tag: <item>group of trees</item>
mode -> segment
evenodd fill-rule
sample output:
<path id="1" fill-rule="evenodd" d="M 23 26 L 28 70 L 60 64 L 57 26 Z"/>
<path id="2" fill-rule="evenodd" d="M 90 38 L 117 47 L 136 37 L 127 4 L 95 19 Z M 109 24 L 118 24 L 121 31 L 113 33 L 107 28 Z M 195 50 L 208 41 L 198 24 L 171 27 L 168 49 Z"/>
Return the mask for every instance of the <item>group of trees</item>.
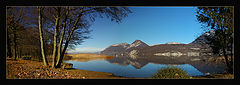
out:
<path id="1" fill-rule="evenodd" d="M 219 54 L 219 56 L 224 56 L 226 64 L 228 68 L 228 72 L 233 73 L 233 63 L 234 57 L 233 53 L 234 49 L 233 48 L 234 42 L 233 44 L 234 28 L 233 29 L 234 19 L 233 14 L 234 10 L 233 7 L 229 6 L 227 7 L 198 7 L 197 14 L 197 18 L 200 23 L 203 23 L 203 27 L 206 28 L 210 29 L 208 30 L 213 30 L 215 35 L 207 38 L 209 42 L 210 46 L 215 54 Z"/>
<path id="2" fill-rule="evenodd" d="M 64 55 L 65 54 L 67 49 L 71 49 L 75 46 L 81 44 L 84 40 L 89 38 L 89 33 L 91 32 L 90 27 L 90 26 L 94 21 L 96 17 L 106 17 L 111 19 L 111 21 L 114 21 L 118 23 L 131 12 L 128 8 L 124 7 L 75 7 L 63 6 L 59 7 L 8 7 L 7 17 L 10 19 L 6 20 L 10 23 L 8 24 L 7 24 L 9 31 L 8 29 L 8 35 L 11 35 L 11 32 L 9 30 L 13 29 L 13 34 L 16 32 L 21 34 L 17 35 L 21 37 L 25 35 L 29 37 L 29 38 L 20 39 L 23 41 L 17 41 L 20 42 L 25 42 L 22 44 L 15 44 L 20 47 L 21 45 L 24 49 L 26 47 L 28 42 L 32 43 L 30 47 L 31 47 L 31 51 L 29 52 L 33 51 L 33 48 L 36 48 L 38 52 L 41 56 L 45 66 L 49 66 L 48 59 L 46 55 L 50 55 L 52 60 L 51 59 L 52 62 L 51 67 L 56 68 L 60 68 Z M 15 22 L 11 22 L 11 15 L 14 16 L 18 15 L 18 14 L 21 15 L 20 21 L 21 19 L 23 23 L 19 24 L 23 29 L 25 33 L 20 33 L 20 28 L 12 27 L 10 26 L 16 26 L 14 25 L 19 22 L 16 20 L 12 20 Z M 19 11 L 10 11 L 10 9 L 15 9 L 19 10 L 26 11 L 19 14 Z M 9 37 L 8 41 L 11 42 L 15 40 L 16 36 L 12 37 L 14 38 Z M 11 48 L 12 45 L 8 43 L 9 45 L 8 49 L 14 49 L 14 52 L 17 52 L 15 48 Z M 9 56 L 12 56 L 12 51 L 8 51 Z M 16 12 L 12 14 L 11 13 L 11 12 Z M 22 17 L 22 16 L 26 16 L 27 17 Z M 21 50 L 18 51 L 22 51 L 22 48 Z M 38 28 L 37 30 L 35 29 Z M 25 51 L 28 52 L 30 51 Z"/>
<path id="3" fill-rule="evenodd" d="M 27 9 L 23 7 L 8 7 L 7 10 L 7 50 L 7 56 L 11 58 L 12 56 L 16 60 L 17 58 L 21 58 L 23 56 L 31 56 L 34 58 L 36 58 L 41 61 L 40 47 L 39 36 L 38 30 L 36 26 L 33 25 L 35 20 L 37 19 L 30 18 L 34 16 L 28 16 L 30 15 L 26 13 L 30 13 L 35 11 L 30 11 L 30 9 Z M 46 42 L 50 42 L 48 41 L 52 39 L 51 38 L 52 33 L 47 30 L 43 30 L 46 32 L 44 36 L 46 38 Z M 47 51 L 47 55 L 51 54 L 51 47 L 52 47 L 51 43 L 47 43 L 46 45 Z"/>

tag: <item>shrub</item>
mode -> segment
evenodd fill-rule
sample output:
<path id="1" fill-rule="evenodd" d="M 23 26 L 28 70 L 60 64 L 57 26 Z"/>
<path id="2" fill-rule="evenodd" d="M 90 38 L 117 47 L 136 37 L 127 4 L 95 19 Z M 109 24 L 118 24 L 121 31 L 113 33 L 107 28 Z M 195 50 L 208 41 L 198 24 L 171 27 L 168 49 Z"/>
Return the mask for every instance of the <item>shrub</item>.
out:
<path id="1" fill-rule="evenodd" d="M 191 77 L 187 74 L 188 73 L 180 68 L 172 67 L 167 67 L 165 68 L 164 68 L 160 70 L 158 70 L 158 72 L 152 76 L 152 78 L 159 79 L 187 79 Z"/>
<path id="2" fill-rule="evenodd" d="M 24 60 L 31 60 L 31 56 L 22 56 L 21 59 Z"/>

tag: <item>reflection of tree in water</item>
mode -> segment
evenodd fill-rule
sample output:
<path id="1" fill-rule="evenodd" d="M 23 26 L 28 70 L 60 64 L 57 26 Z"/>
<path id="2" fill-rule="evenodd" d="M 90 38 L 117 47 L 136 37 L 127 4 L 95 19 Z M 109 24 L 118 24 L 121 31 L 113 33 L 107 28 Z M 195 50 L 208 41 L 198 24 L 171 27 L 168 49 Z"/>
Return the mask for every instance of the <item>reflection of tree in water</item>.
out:
<path id="1" fill-rule="evenodd" d="M 130 64 L 134 67 L 134 68 L 139 69 L 143 67 L 147 64 L 148 64 L 149 60 L 148 62 L 148 59 L 140 57 L 136 58 L 134 58 L 123 56 L 117 56 L 119 57 L 115 57 L 111 59 L 106 60 L 111 63 L 120 65 L 125 66 L 126 66 Z"/>

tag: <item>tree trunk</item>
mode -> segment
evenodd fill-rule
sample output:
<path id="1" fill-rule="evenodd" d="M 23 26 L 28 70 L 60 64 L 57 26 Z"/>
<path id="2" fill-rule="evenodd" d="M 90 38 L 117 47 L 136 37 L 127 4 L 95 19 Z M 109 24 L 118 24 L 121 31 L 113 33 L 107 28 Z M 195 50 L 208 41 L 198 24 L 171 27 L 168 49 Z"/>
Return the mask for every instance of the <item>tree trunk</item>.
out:
<path id="1" fill-rule="evenodd" d="M 39 55 L 38 58 L 39 62 L 42 62 L 41 53 L 41 45 L 39 45 L 38 50 Z"/>
<path id="2" fill-rule="evenodd" d="M 11 44 L 11 39 L 9 37 L 9 32 L 7 32 L 7 54 L 10 59 L 12 57 Z"/>
<path id="3" fill-rule="evenodd" d="M 16 27 L 14 27 L 14 32 L 13 30 L 14 34 L 14 60 L 16 60 L 17 56 L 17 50 L 16 52 L 17 47 L 16 38 Z"/>
<path id="4" fill-rule="evenodd" d="M 234 50 L 233 45 L 233 39 L 229 39 L 231 40 L 230 43 L 230 54 L 231 58 L 230 65 L 230 73 L 233 73 L 233 48 Z"/>
<path id="5" fill-rule="evenodd" d="M 226 50 L 223 46 L 222 50 L 223 48 L 223 53 L 227 67 L 229 67 L 229 63 L 228 56 L 226 54 Z"/>
<path id="6" fill-rule="evenodd" d="M 231 53 L 230 51 L 231 61 L 231 65 L 233 65 L 233 50 L 234 48 L 233 43 L 233 39 L 231 38 L 230 46 L 231 50 L 230 48 Z"/>
<path id="7" fill-rule="evenodd" d="M 68 46 L 70 40 L 73 33 L 76 28 L 77 23 L 79 22 L 80 18 L 82 15 L 83 14 L 80 14 L 75 22 L 73 27 L 70 33 L 71 34 L 69 34 L 64 47 L 61 54 L 58 59 L 57 64 L 57 66 L 55 67 L 60 68 L 61 66 L 61 64 L 66 50 Z"/>
<path id="8" fill-rule="evenodd" d="M 19 46 L 17 46 L 17 57 L 19 60 L 20 56 L 19 54 L 20 54 L 19 50 Z"/>
<path id="9" fill-rule="evenodd" d="M 68 13 L 68 8 L 66 14 L 64 21 L 63 27 L 60 40 L 58 46 L 58 51 L 57 49 L 58 53 L 57 51 L 58 55 L 58 64 L 60 59 L 61 61 L 60 56 L 61 58 L 62 47 L 63 39 L 65 35 L 66 21 L 67 21 Z M 61 67 L 58 65 L 57 63 L 58 67 Z"/>
<path id="10" fill-rule="evenodd" d="M 57 44 L 58 31 L 59 27 L 58 29 L 59 24 L 60 14 L 60 7 L 58 7 L 57 10 L 58 11 L 56 19 L 55 28 L 54 39 L 54 43 L 53 54 L 52 67 L 53 68 L 55 68 L 56 59 L 57 53 L 57 47 L 58 49 Z"/>
<path id="11" fill-rule="evenodd" d="M 228 48 L 225 48 L 229 46 L 228 45 L 226 41 L 226 39 L 227 39 L 225 34 L 223 30 L 223 48 L 222 46 L 223 53 L 227 67 L 228 68 L 228 72 L 230 72 L 231 74 L 232 69 L 231 68 L 230 61 L 228 59 L 228 55 L 226 53 L 226 49 Z"/>
<path id="12" fill-rule="evenodd" d="M 22 50 L 19 50 L 19 55 L 21 59 L 22 57 Z"/>
<path id="13" fill-rule="evenodd" d="M 41 48 L 41 52 L 43 60 L 45 66 L 48 66 L 48 63 L 45 55 L 45 51 L 44 40 L 42 26 L 42 19 L 41 21 L 42 18 L 41 9 L 42 8 L 38 7 L 39 19 L 38 24 L 39 22 L 39 32 L 40 38 Z"/>
<path id="14" fill-rule="evenodd" d="M 61 67 L 62 59 L 63 61 L 64 54 L 68 46 L 68 44 L 70 40 L 71 36 L 73 33 L 75 29 L 76 28 L 73 28 L 67 39 L 64 47 L 61 54 L 58 59 L 57 64 L 57 66 L 55 67 L 60 68 Z"/>

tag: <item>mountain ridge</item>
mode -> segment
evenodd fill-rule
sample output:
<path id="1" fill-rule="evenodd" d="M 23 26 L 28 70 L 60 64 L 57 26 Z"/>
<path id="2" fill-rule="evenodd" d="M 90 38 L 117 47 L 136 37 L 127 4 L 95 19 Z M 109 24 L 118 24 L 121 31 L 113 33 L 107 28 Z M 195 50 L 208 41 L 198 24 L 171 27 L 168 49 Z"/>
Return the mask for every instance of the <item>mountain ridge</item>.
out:
<path id="1" fill-rule="evenodd" d="M 112 56 L 113 55 L 125 55 L 132 51 L 132 50 L 141 48 L 146 47 L 148 47 L 148 45 L 140 40 L 135 40 L 134 42 L 130 44 L 126 43 L 120 43 L 112 45 L 108 47 L 99 53 L 103 54 L 107 54 Z"/>
<path id="2" fill-rule="evenodd" d="M 163 44 L 158 44 L 152 45 L 150 46 L 140 40 L 136 40 L 132 43 L 131 44 L 125 43 L 123 43 L 112 45 L 102 51 L 101 50 L 101 54 L 106 54 L 112 56 L 116 56 L 121 55 L 121 56 L 125 55 L 127 56 L 131 56 L 135 58 L 137 56 L 176 56 L 174 57 L 181 56 L 201 56 L 212 55 L 211 50 L 207 44 L 208 41 L 207 41 L 205 37 L 209 36 L 213 36 L 214 32 L 215 31 L 210 31 L 206 32 L 197 38 L 192 42 L 188 44 L 186 44 L 175 42 L 170 42 Z"/>

